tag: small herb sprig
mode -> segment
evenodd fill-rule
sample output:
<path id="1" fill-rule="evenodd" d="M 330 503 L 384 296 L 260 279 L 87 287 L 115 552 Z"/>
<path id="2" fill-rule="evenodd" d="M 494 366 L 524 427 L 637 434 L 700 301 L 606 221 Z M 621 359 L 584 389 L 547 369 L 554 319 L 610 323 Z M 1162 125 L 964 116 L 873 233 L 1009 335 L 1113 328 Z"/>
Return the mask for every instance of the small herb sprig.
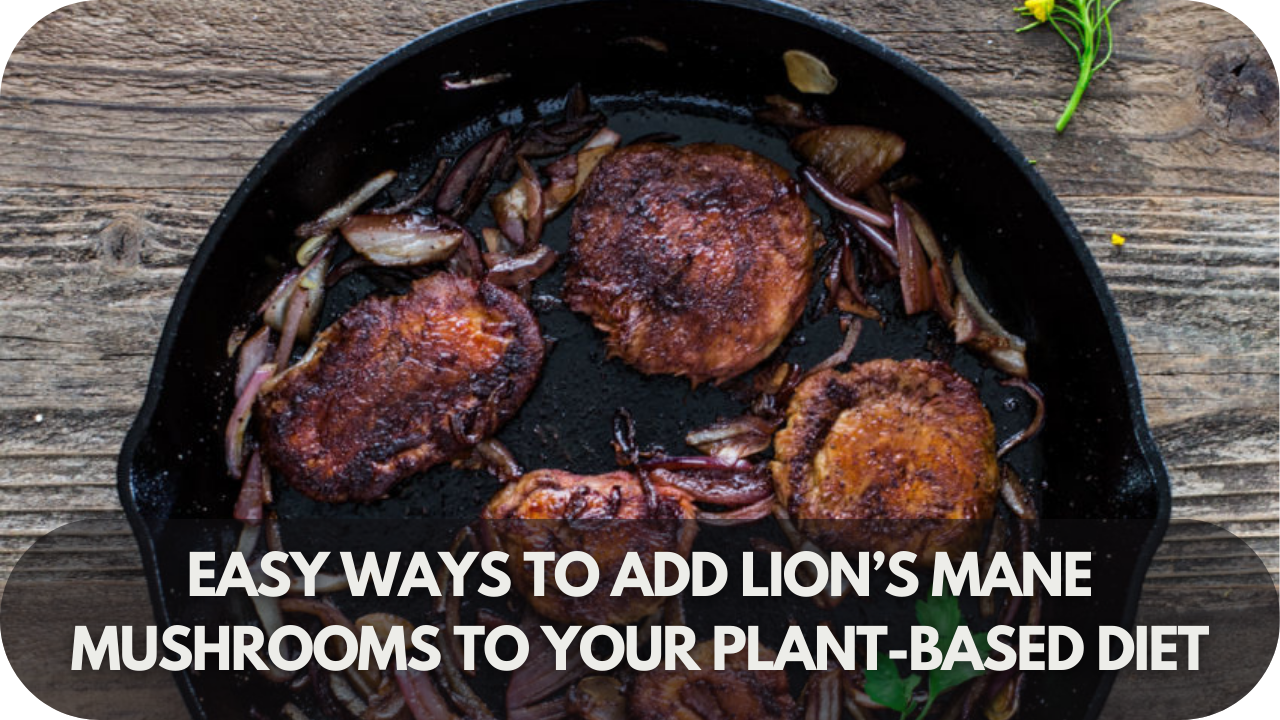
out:
<path id="1" fill-rule="evenodd" d="M 1085 92 L 1093 78 L 1110 60 L 1114 46 L 1110 18 L 1111 12 L 1124 0 L 1025 0 L 1025 5 L 1016 11 L 1025 17 L 1033 18 L 1034 22 L 1016 31 L 1020 33 L 1045 25 L 1052 27 L 1075 52 L 1079 66 L 1078 81 L 1065 109 L 1055 125 L 1057 132 L 1062 133 L 1070 122 Z M 1105 45 L 1105 53 L 1099 62 L 1098 55 Z"/>
<path id="2" fill-rule="evenodd" d="M 917 673 L 902 678 L 892 658 L 882 652 L 877 654 L 877 669 L 865 671 L 865 691 L 873 701 L 900 712 L 902 720 L 913 717 L 919 720 L 927 716 L 935 700 L 946 691 L 983 674 L 984 670 L 977 670 L 968 662 L 956 662 L 950 670 L 936 668 L 928 673 L 927 699 L 921 708 L 914 698 L 914 690 L 923 681 Z M 948 592 L 940 596 L 916 603 L 917 624 L 936 628 L 939 637 L 937 646 L 945 655 L 962 621 L 957 598 Z M 986 632 L 973 635 L 974 644 L 984 661 L 991 652 Z"/>

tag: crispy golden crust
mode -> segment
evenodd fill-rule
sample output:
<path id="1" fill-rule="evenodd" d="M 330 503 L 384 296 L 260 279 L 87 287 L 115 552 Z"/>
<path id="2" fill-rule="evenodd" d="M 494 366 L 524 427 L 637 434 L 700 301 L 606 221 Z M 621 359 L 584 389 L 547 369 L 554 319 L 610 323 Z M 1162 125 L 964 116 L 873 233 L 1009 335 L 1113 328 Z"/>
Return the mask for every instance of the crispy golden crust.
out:
<path id="1" fill-rule="evenodd" d="M 973 385 L 940 362 L 879 360 L 855 366 L 845 373 L 828 370 L 813 374 L 799 385 L 788 408 L 787 426 L 775 436 L 774 482 L 780 499 L 805 532 L 830 550 L 910 550 L 931 559 L 933 551 L 967 551 L 980 535 L 982 523 L 953 521 L 991 518 L 998 483 L 993 424 Z"/>
<path id="2" fill-rule="evenodd" d="M 701 669 L 697 671 L 683 670 L 656 670 L 637 674 L 628 688 L 628 706 L 627 717 L 631 720 L 799 720 L 800 711 L 790 692 L 785 671 L 752 671 L 747 669 L 748 657 L 745 651 L 726 657 L 724 670 L 714 671 L 714 642 L 706 641 L 694 646 L 689 655 Z M 772 661 L 777 656 L 766 648 L 759 648 L 759 658 Z"/>
<path id="3" fill-rule="evenodd" d="M 794 180 L 780 166 L 754 153 L 726 144 L 699 144 L 678 148 L 655 144 L 639 144 L 613 152 L 593 172 L 573 214 L 571 261 L 566 275 L 564 298 L 573 310 L 587 314 L 605 334 L 609 351 L 645 373 L 685 375 L 695 382 L 729 379 L 748 370 L 772 353 L 799 318 L 811 287 L 814 243 L 811 215 Z"/>
<path id="4" fill-rule="evenodd" d="M 632 588 L 616 598 L 610 594 L 627 552 L 637 552 L 644 561 L 647 575 L 652 577 L 652 557 L 656 550 L 689 554 L 696 532 L 692 502 L 679 491 L 655 486 L 652 506 L 638 478 L 627 470 L 595 476 L 581 476 L 558 470 L 537 470 L 500 489 L 482 513 L 482 532 L 513 558 L 521 558 L 525 552 L 551 551 L 560 555 L 577 549 L 593 556 L 600 569 L 600 583 L 596 591 L 578 599 L 560 593 L 549 576 L 543 597 L 533 596 L 533 565 L 510 563 L 514 585 L 539 613 L 555 621 L 573 624 L 624 624 L 636 621 L 658 610 L 665 600 L 660 597 L 645 597 Z M 582 577 L 570 574 L 571 584 L 581 584 Z M 572 569 L 582 571 L 581 564 Z"/>
<path id="5" fill-rule="evenodd" d="M 406 296 L 371 298 L 360 302 L 321 334 L 309 356 L 266 386 L 259 402 L 264 458 L 298 490 L 320 501 L 372 500 L 383 496 L 398 480 L 464 453 L 514 415 L 532 389 L 542 365 L 544 348 L 536 320 L 515 294 L 499 287 L 439 272 L 415 282 Z"/>

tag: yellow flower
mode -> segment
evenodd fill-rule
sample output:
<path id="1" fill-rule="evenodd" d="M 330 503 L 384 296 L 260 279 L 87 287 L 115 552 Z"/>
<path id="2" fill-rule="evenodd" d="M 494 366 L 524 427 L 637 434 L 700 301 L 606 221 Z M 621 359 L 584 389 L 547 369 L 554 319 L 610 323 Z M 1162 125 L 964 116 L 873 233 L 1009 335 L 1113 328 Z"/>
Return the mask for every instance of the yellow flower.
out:
<path id="1" fill-rule="evenodd" d="M 1125 237 L 1118 234 L 1113 233 L 1111 237 L 1111 244 L 1117 247 L 1124 245 L 1126 241 Z"/>
<path id="2" fill-rule="evenodd" d="M 1040 22 L 1045 22 L 1054 9 L 1054 0 L 1025 0 L 1025 5 L 1035 19 Z"/>

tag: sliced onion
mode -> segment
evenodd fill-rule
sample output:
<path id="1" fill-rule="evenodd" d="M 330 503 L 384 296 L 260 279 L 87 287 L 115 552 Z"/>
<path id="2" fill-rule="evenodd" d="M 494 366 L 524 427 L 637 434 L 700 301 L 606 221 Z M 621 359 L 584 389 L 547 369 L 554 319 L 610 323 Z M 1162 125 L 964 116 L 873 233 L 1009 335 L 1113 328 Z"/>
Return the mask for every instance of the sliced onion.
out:
<path id="1" fill-rule="evenodd" d="M 234 479 L 241 479 L 244 461 L 244 438 L 255 400 L 263 383 L 275 374 L 275 364 L 267 363 L 258 367 L 252 374 L 240 395 L 228 421 L 225 433 L 225 458 L 228 471 Z"/>
<path id="2" fill-rule="evenodd" d="M 805 720 L 840 720 L 842 712 L 842 697 L 840 677 L 841 669 L 832 669 L 811 674 L 803 692 Z"/>
<path id="3" fill-rule="evenodd" d="M 425 203 L 432 202 L 449 168 L 451 161 L 447 158 L 440 158 L 433 173 L 417 192 L 390 206 L 374 209 L 369 212 L 376 214 L 394 215 L 405 212 Z"/>
<path id="4" fill-rule="evenodd" d="M 617 148 L 621 141 L 621 135 L 607 127 L 600 130 L 588 140 L 577 154 L 577 163 L 576 186 L 578 193 L 583 189 L 590 174 L 604 157 Z"/>
<path id="5" fill-rule="evenodd" d="M 855 319 L 847 331 L 845 337 L 837 351 L 810 370 L 808 374 L 812 374 L 835 367 L 848 361 L 854 350 L 861 332 L 862 324 L 860 319 Z"/>
<path id="6" fill-rule="evenodd" d="M 295 341 L 297 340 L 307 307 L 307 292 L 294 291 L 287 306 L 284 323 L 281 330 L 281 339 L 274 358 L 274 365 L 282 370 L 288 368 Z"/>
<path id="7" fill-rule="evenodd" d="M 882 229 L 857 219 L 853 221 L 854 226 L 858 231 L 882 256 L 888 260 L 894 269 L 898 268 L 900 264 L 896 241 L 888 236 Z"/>
<path id="8" fill-rule="evenodd" d="M 518 479 L 525 473 L 510 450 L 501 442 L 493 438 L 487 438 L 477 443 L 475 448 L 487 468 L 496 476 L 505 482 L 511 482 Z"/>
<path id="9" fill-rule="evenodd" d="M 356 191 L 328 210 L 315 220 L 300 225 L 295 232 L 298 237 L 303 238 L 329 234 L 344 222 L 364 204 L 391 183 L 398 174 L 394 171 L 388 170 L 379 174 L 364 184 Z"/>
<path id="10" fill-rule="evenodd" d="M 260 523 L 263 518 L 263 468 L 260 453 L 255 452 L 250 457 L 244 472 L 244 477 L 239 495 L 233 511 L 233 517 L 243 522 L 254 524 Z"/>
<path id="11" fill-rule="evenodd" d="M 462 232 L 425 216 L 410 213 L 394 215 L 360 215 L 353 217 L 341 226 L 340 232 L 354 250 L 375 264 L 386 267 L 410 266 L 445 260 L 452 254 L 462 240 Z"/>
<path id="12" fill-rule="evenodd" d="M 457 91 L 471 89 L 504 82 L 513 76 L 508 72 L 497 72 L 479 76 L 465 77 L 458 73 L 447 73 L 441 76 L 441 87 L 447 91 Z"/>
<path id="13" fill-rule="evenodd" d="M 957 252 L 951 262 L 952 277 L 958 293 L 956 299 L 954 329 L 957 343 L 969 345 L 989 359 L 999 369 L 1013 376 L 1026 379 L 1028 375 L 1026 356 L 1026 341 L 1006 331 L 985 308 L 965 275 L 961 254 Z"/>
<path id="14" fill-rule="evenodd" d="M 731 470 L 686 469 L 682 470 L 650 469 L 651 480 L 656 484 L 679 489 L 698 502 L 734 507 L 750 505 L 770 497 L 773 493 L 772 479 L 766 464 Z"/>
<path id="15" fill-rule="evenodd" d="M 749 470 L 755 466 L 744 460 L 730 461 L 711 456 L 687 456 L 681 457 L 661 456 L 638 463 L 640 468 L 646 470 Z"/>
<path id="16" fill-rule="evenodd" d="M 423 673 L 412 669 L 397 669 L 394 674 L 396 682 L 414 720 L 452 720 L 456 717 L 430 677 Z"/>
<path id="17" fill-rule="evenodd" d="M 539 245 L 534 250 L 519 256 L 502 260 L 491 267 L 486 278 L 492 284 L 508 287 L 512 287 L 528 283 L 546 273 L 556 263 L 557 255 L 549 246 Z"/>
<path id="18" fill-rule="evenodd" d="M 578 171 L 578 155 L 571 153 L 548 165 L 543 169 L 549 180 L 548 186 L 543 190 L 544 202 L 544 214 L 548 219 L 556 216 L 571 202 L 579 191 L 579 187 L 577 183 Z"/>
<path id="19" fill-rule="evenodd" d="M 545 221 L 544 212 L 545 204 L 542 185 L 536 170 L 522 157 L 518 157 L 517 162 L 521 170 L 526 198 L 526 241 L 535 243 L 540 241 Z"/>
<path id="20" fill-rule="evenodd" d="M 1019 478 L 1010 470 L 1006 467 L 1001 470 L 1000 485 L 1000 494 L 1005 503 L 1018 518 L 1025 521 L 1035 521 L 1038 517 L 1034 502 Z"/>
<path id="21" fill-rule="evenodd" d="M 459 204 L 448 214 L 456 220 L 465 221 L 473 213 L 489 190 L 501 162 L 508 154 L 511 143 L 511 131 L 505 128 L 495 133 L 493 143 L 489 146 L 471 182 L 466 188 Z"/>
<path id="22" fill-rule="evenodd" d="M 801 92 L 809 94 L 830 94 L 835 91 L 838 84 L 837 79 L 833 76 L 825 63 L 815 56 L 802 50 L 789 50 L 783 53 L 783 58 L 788 78 L 792 85 Z"/>
<path id="23" fill-rule="evenodd" d="M 867 126 L 844 125 L 819 127 L 797 136 L 791 143 L 792 149 L 808 164 L 813 166 L 847 196 L 857 196 L 879 180 L 885 172 L 901 160 L 905 152 L 906 142 L 895 133 Z"/>
<path id="24" fill-rule="evenodd" d="M 544 699 L 588 674 L 589 669 L 576 650 L 571 650 L 566 656 L 566 666 L 564 670 L 556 670 L 556 653 L 544 633 L 536 633 L 530 640 L 529 658 L 525 664 L 513 671 L 506 693 L 506 706 L 509 718 L 518 709 L 528 707 Z"/>
<path id="25" fill-rule="evenodd" d="M 378 694 L 370 698 L 368 708 L 359 720 L 405 720 L 412 715 L 411 711 L 407 716 L 407 702 L 398 687 L 393 683 L 387 683 L 380 689 Z"/>
<path id="26" fill-rule="evenodd" d="M 462 233 L 462 239 L 457 249 L 449 259 L 446 265 L 447 270 L 454 275 L 475 279 L 480 279 L 485 271 L 485 266 L 476 242 L 469 230 L 447 218 L 441 220 Z"/>
<path id="27" fill-rule="evenodd" d="M 345 680 L 343 676 L 337 673 L 328 673 L 328 688 L 334 699 L 353 717 L 361 718 L 368 708 L 367 704 L 353 688 L 351 684 Z"/>
<path id="28" fill-rule="evenodd" d="M 1035 403 L 1035 412 L 1030 424 L 1014 435 L 1002 442 L 997 452 L 997 458 L 1001 458 L 1016 447 L 1034 438 L 1039 433 L 1043 426 L 1045 418 L 1046 406 L 1043 393 L 1035 384 L 1020 378 L 1014 378 L 1000 382 L 1004 387 L 1016 387 L 1024 391 Z"/>
<path id="29" fill-rule="evenodd" d="M 330 238 L 330 234 L 316 235 L 306 240 L 298 249 L 295 254 L 295 260 L 299 266 L 304 267 L 309 264 L 316 254 Z"/>
<path id="30" fill-rule="evenodd" d="M 502 137 L 509 137 L 509 131 L 505 128 L 488 136 L 476 143 L 459 157 L 446 177 L 437 196 L 435 204 L 436 209 L 447 214 L 453 213 L 459 208 L 468 189 L 477 179 L 486 161 L 486 157 L 496 144 L 500 143 Z"/>
<path id="31" fill-rule="evenodd" d="M 933 306 L 932 281 L 929 275 L 928 261 L 922 249 L 907 215 L 903 204 L 900 200 L 894 202 L 894 223 L 900 267 L 899 277 L 904 307 L 907 316 L 930 310 Z"/>
<path id="32" fill-rule="evenodd" d="M 800 171 L 801 178 L 825 201 L 834 208 L 856 219 L 877 227 L 888 228 L 893 227 L 893 219 L 889 216 L 874 209 L 847 196 L 837 187 L 812 167 L 803 167 Z"/>
<path id="33" fill-rule="evenodd" d="M 234 393 L 238 398 L 243 392 L 254 372 L 259 367 L 270 360 L 274 353 L 275 348 L 272 342 L 270 328 L 264 326 L 242 343 L 239 349 L 238 369 L 234 387 Z"/>
<path id="34" fill-rule="evenodd" d="M 1017 715 L 1020 705 L 1020 698 L 1023 681 L 1024 673 L 1014 670 L 1002 677 L 999 686 L 992 692 L 987 693 L 989 699 L 983 711 L 987 720 L 1010 720 Z"/>
<path id="35" fill-rule="evenodd" d="M 899 200 L 915 233 L 917 239 L 932 263 L 945 266 L 946 259 L 940 243 L 932 227 L 918 210 L 905 200 Z"/>
<path id="36" fill-rule="evenodd" d="M 277 359 L 282 355 L 287 360 L 294 339 L 308 340 L 315 329 L 322 307 L 330 258 L 336 245 L 336 238 L 330 238 L 316 253 L 306 267 L 288 275 L 276 289 L 263 307 L 264 323 L 282 333 L 281 343 L 277 348 Z M 291 307 L 295 297 L 299 298 L 295 317 L 290 317 Z M 287 343 L 283 335 L 290 324 L 295 328 Z M 287 351 L 279 349 L 287 345 Z M 278 362 L 282 370 L 286 366 Z"/>
<path id="37" fill-rule="evenodd" d="M 273 329 L 278 331 L 283 326 L 285 310 L 296 286 L 298 279 L 302 273 L 302 268 L 294 268 L 284 275 L 260 307 L 259 312 L 263 317 L 263 322 Z"/>
<path id="38" fill-rule="evenodd" d="M 710 426 L 688 433 L 685 438 L 687 444 L 706 454 L 715 456 L 728 461 L 736 461 L 764 451 L 771 445 L 774 428 L 774 424 L 751 414 L 730 420 L 718 422 Z"/>

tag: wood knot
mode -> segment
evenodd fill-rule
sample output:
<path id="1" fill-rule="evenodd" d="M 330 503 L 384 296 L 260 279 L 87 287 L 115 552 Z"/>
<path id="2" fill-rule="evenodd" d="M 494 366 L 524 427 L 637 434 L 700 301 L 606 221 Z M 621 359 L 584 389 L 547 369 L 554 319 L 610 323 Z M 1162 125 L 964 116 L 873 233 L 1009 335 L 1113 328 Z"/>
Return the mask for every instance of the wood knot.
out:
<path id="1" fill-rule="evenodd" d="M 127 270 L 140 265 L 143 243 L 149 226 L 139 215 L 129 213 L 117 216 L 96 235 L 96 256 L 108 268 L 116 270 Z"/>
<path id="2" fill-rule="evenodd" d="M 1237 44 L 1233 43 L 1209 53 L 1204 63 L 1198 85 L 1202 104 L 1208 118 L 1232 137 L 1251 138 L 1275 134 L 1277 117 L 1280 106 L 1275 69 L 1265 51 L 1253 45 Z"/>

